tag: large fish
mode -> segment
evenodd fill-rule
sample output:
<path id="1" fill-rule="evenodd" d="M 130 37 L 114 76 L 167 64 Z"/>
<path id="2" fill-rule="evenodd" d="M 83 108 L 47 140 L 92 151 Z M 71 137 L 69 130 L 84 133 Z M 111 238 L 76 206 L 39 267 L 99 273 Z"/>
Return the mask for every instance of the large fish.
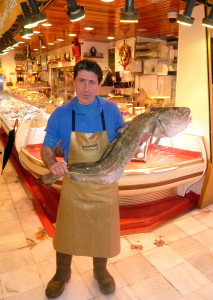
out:
<path id="1" fill-rule="evenodd" d="M 141 141 L 145 142 L 152 136 L 156 137 L 158 141 L 161 137 L 172 137 L 186 128 L 191 120 L 190 113 L 190 109 L 185 107 L 169 107 L 167 108 L 154 108 L 134 118 L 128 123 L 119 129 L 118 129 L 121 133 L 117 138 L 112 141 L 104 153 L 100 160 L 90 163 L 81 163 L 69 165 L 68 164 L 67 171 L 71 179 L 81 181 L 97 180 L 106 183 L 110 183 L 118 181 L 122 174 L 126 166 L 133 156 L 137 149 Z M 38 179 L 39 182 L 46 185 L 51 185 L 62 176 L 54 175 L 50 172 L 49 174 L 42 176 Z"/>

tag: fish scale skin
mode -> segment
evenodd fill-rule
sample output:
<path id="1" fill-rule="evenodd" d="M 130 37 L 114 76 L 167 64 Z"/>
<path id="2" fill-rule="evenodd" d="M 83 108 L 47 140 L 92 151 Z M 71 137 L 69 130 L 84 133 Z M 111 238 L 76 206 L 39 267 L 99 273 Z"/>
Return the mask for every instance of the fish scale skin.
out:
<path id="1" fill-rule="evenodd" d="M 91 163 L 86 163 L 74 164 L 67 167 L 69 176 L 73 179 L 78 181 L 93 180 L 98 180 L 104 183 L 110 183 L 118 181 L 128 163 L 134 154 L 142 138 L 144 143 L 152 135 L 157 138 L 161 138 L 166 136 L 171 137 L 185 129 L 191 120 L 189 108 L 181 107 L 171 107 L 167 108 L 156 108 L 140 115 L 132 119 L 121 134 L 111 143 L 99 161 Z M 62 176 L 57 176 L 50 173 L 39 178 L 38 181 L 44 185 L 51 185 Z"/>

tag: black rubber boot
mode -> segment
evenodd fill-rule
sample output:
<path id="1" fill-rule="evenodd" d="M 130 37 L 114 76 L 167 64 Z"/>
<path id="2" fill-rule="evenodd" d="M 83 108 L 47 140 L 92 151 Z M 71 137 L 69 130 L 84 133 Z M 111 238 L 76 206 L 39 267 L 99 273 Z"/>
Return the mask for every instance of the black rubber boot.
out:
<path id="1" fill-rule="evenodd" d="M 65 284 L 70 280 L 71 274 L 71 264 L 72 256 L 67 254 L 59 253 L 61 252 L 56 252 L 56 272 L 55 274 L 48 284 L 46 289 L 45 292 L 47 297 L 50 298 L 55 298 L 59 297 L 62 293 L 65 287 Z"/>
<path id="2" fill-rule="evenodd" d="M 105 295 L 113 293 L 115 290 L 115 282 L 113 278 L 110 274 L 106 268 L 107 262 L 107 258 L 100 258 L 94 257 L 93 260 L 94 268 L 93 270 L 95 279 L 97 280 L 100 291 Z"/>

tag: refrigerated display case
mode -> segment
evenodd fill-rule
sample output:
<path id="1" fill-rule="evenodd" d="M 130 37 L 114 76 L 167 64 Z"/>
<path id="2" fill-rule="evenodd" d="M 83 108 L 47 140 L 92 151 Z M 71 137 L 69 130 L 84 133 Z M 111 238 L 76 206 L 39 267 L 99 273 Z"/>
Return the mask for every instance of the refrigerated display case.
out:
<path id="1" fill-rule="evenodd" d="M 52 68 L 51 72 L 52 72 L 51 76 L 52 76 L 51 80 L 52 94 L 54 97 L 61 97 L 64 99 L 64 103 L 65 103 L 71 100 L 74 96 L 73 74 L 73 67 L 63 67 L 61 68 Z"/>
<path id="2" fill-rule="evenodd" d="M 166 220 L 184 211 L 197 206 L 200 196 L 190 191 L 190 187 L 201 179 L 205 175 L 207 162 L 207 158 L 203 138 L 200 136 L 183 132 L 172 138 L 164 138 L 156 145 L 155 140 L 147 141 L 146 145 L 140 145 L 125 170 L 118 182 L 121 229 L 121 233 L 128 233 L 140 231 L 149 228 Z M 8 102 L 2 98 L 1 103 L 7 105 L 0 110 L 0 117 L 1 125 L 3 130 L 0 136 L 2 140 L 12 127 L 14 122 L 14 118 L 19 117 L 21 121 L 16 131 L 15 145 L 16 149 L 16 156 L 14 163 L 17 167 L 18 172 L 22 169 L 20 174 L 28 184 L 29 189 L 34 193 L 34 200 L 39 208 L 42 216 L 47 214 L 51 224 L 55 222 L 56 215 L 62 181 L 62 178 L 50 187 L 45 187 L 37 183 L 36 179 L 42 175 L 49 173 L 42 160 L 40 154 L 41 145 L 45 134 L 45 129 L 49 115 L 41 109 L 30 106 L 31 111 L 24 107 L 22 101 L 12 99 L 12 105 L 8 107 Z M 63 155 L 56 158 L 63 161 Z"/>

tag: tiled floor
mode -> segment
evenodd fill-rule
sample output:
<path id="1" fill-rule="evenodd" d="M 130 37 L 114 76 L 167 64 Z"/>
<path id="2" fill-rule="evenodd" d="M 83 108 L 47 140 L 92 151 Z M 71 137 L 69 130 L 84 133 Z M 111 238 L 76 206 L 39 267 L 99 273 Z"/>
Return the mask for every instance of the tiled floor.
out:
<path id="1" fill-rule="evenodd" d="M 119 255 L 109 260 L 108 269 L 115 278 L 117 288 L 115 293 L 110 296 L 101 295 L 92 274 L 92 259 L 85 257 L 74 257 L 72 265 L 72 277 L 63 294 L 57 299 L 70 300 L 87 300 L 91 299 L 102 300 L 106 299 L 121 300 L 134 300 L 138 299 L 145 300 L 179 300 L 183 299 L 190 300 L 213 300 L 213 204 L 201 210 L 195 209 L 175 218 L 148 232 L 139 234 L 122 236 L 121 241 L 122 249 Z M 54 273 L 55 269 L 55 255 L 52 245 L 52 239 L 42 233 L 42 226 L 34 210 L 31 202 L 28 198 L 11 164 L 8 163 L 0 181 L 0 300 L 43 300 L 47 299 L 44 292 L 45 286 Z M 137 249 L 132 249 L 131 245 L 142 246 L 142 249 Z M 3 157 L 0 153 L 0 164 Z"/>

